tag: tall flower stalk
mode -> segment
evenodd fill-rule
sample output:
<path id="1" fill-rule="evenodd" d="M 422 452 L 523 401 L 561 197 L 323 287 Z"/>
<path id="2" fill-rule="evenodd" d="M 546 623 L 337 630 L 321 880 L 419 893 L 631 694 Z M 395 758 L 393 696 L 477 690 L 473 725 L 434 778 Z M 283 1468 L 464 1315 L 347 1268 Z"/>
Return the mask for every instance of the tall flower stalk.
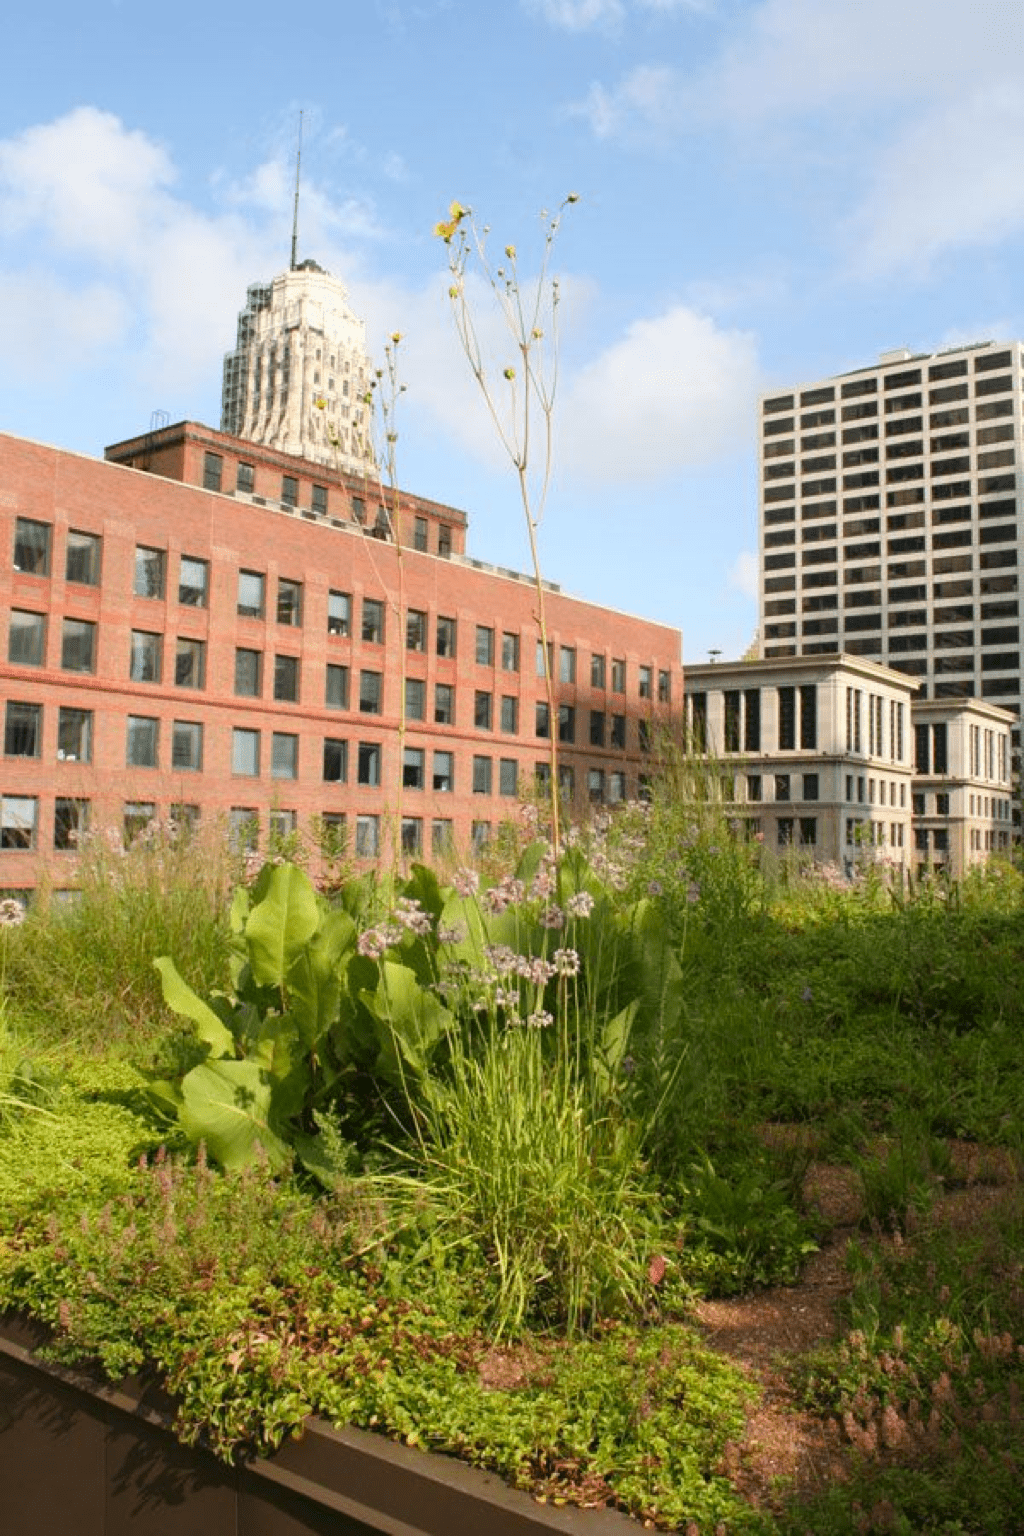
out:
<path id="1" fill-rule="evenodd" d="M 561 844 L 560 789 L 558 771 L 558 721 L 538 537 L 545 509 L 553 460 L 553 414 L 558 374 L 558 278 L 550 275 L 554 245 L 566 208 L 579 199 L 570 193 L 553 214 L 542 212 L 543 242 L 540 269 L 534 282 L 521 282 L 516 246 L 505 245 L 500 264 L 492 261 L 487 250 L 489 228 L 477 224 L 470 210 L 453 201 L 448 218 L 435 225 L 435 234 L 446 243 L 451 281 L 448 291 L 459 339 L 516 478 L 528 536 L 536 596 L 536 614 L 549 723 L 549 779 L 552 840 L 556 858 Z M 492 292 L 512 346 L 512 361 L 489 363 L 481 343 L 467 289 L 467 274 L 474 264 Z"/>

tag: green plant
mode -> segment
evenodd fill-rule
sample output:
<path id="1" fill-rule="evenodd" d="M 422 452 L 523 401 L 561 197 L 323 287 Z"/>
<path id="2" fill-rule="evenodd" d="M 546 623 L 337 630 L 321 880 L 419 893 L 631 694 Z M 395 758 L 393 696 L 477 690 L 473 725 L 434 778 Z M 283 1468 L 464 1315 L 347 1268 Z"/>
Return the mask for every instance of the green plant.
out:
<path id="1" fill-rule="evenodd" d="M 863 1190 L 865 1223 L 875 1222 L 891 1230 L 903 1228 L 911 1212 L 921 1214 L 929 1208 L 942 1184 L 952 1171 L 949 1149 L 944 1142 L 930 1135 L 919 1119 L 905 1116 L 899 1124 L 895 1140 L 873 1155 L 859 1157 L 856 1164 Z"/>

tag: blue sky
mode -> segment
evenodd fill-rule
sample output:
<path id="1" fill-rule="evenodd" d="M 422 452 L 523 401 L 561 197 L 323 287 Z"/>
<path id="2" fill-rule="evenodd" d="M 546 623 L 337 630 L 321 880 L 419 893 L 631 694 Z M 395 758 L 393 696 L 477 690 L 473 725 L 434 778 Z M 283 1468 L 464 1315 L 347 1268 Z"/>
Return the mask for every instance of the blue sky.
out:
<path id="1" fill-rule="evenodd" d="M 454 197 L 473 208 L 499 245 L 515 242 L 524 275 L 539 256 L 540 211 L 576 192 L 555 248 L 563 298 L 554 482 L 541 536 L 546 574 L 577 595 L 682 627 L 687 660 L 741 653 L 756 629 L 755 405 L 758 391 L 868 363 L 882 350 L 1024 334 L 1024 2 L 1016 0 L 662 0 L 374 0 L 304 8 L 187 0 L 161 11 L 116 0 L 14 8 L 4 21 L 5 90 L 0 101 L 0 429 L 89 453 L 146 428 L 153 411 L 218 424 L 221 357 L 231 346 L 246 286 L 288 266 L 296 118 L 305 112 L 300 256 L 312 256 L 345 281 L 376 356 L 390 332 L 402 332 L 398 478 L 409 490 L 466 508 L 476 556 L 522 568 L 528 556 L 514 484 L 453 336 L 444 250 L 431 231 Z M 480 295 L 479 318 L 499 366 L 507 354 Z"/>

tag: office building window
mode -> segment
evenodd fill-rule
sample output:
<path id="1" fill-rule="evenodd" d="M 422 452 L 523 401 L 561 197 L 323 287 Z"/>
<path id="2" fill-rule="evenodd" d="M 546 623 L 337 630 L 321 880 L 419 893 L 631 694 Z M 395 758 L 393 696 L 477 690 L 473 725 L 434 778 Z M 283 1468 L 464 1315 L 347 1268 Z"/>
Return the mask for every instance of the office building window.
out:
<path id="1" fill-rule="evenodd" d="M 328 511 L 328 488 L 314 483 L 312 487 L 311 509 L 318 516 L 326 516 Z"/>
<path id="2" fill-rule="evenodd" d="M 439 657 L 454 657 L 456 653 L 456 645 L 457 627 L 455 618 L 440 616 L 436 622 L 436 652 Z"/>
<path id="3" fill-rule="evenodd" d="M 442 855 L 451 852 L 454 842 L 454 829 L 452 819 L 442 818 L 436 818 L 432 820 L 431 831 L 431 846 L 433 854 Z"/>
<path id="4" fill-rule="evenodd" d="M 202 689 L 205 685 L 205 641 L 179 638 L 176 646 L 175 669 L 175 684 L 179 687 L 193 689 Z"/>
<path id="5" fill-rule="evenodd" d="M 492 666 L 494 661 L 494 630 L 490 627 L 477 625 L 475 633 L 475 659 L 478 665 Z"/>
<path id="6" fill-rule="evenodd" d="M 80 845 L 89 825 L 90 801 L 85 799 L 59 797 L 55 800 L 54 817 L 54 849 L 60 851 L 75 851 Z"/>
<path id="7" fill-rule="evenodd" d="M 422 653 L 426 650 L 427 636 L 427 616 L 425 612 L 411 609 L 407 611 L 406 622 L 406 647 L 409 651 Z"/>
<path id="8" fill-rule="evenodd" d="M 325 738 L 323 744 L 323 778 L 325 782 L 342 783 L 347 782 L 347 742 L 341 739 Z"/>
<path id="9" fill-rule="evenodd" d="M 666 703 L 670 702 L 671 696 L 671 675 L 669 670 L 658 669 L 658 700 L 662 703 Z"/>
<path id="10" fill-rule="evenodd" d="M 423 679 L 415 678 L 407 678 L 405 682 L 405 714 L 407 720 L 420 721 L 425 720 L 426 698 L 426 683 Z"/>
<path id="11" fill-rule="evenodd" d="M 298 755 L 299 739 L 297 735 L 291 733 L 273 732 L 272 739 L 271 774 L 274 779 L 296 779 L 298 775 Z"/>
<path id="12" fill-rule="evenodd" d="M 403 774 L 402 779 L 403 787 L 421 790 L 425 788 L 425 754 L 424 749 L 406 746 L 403 750 Z"/>
<path id="13" fill-rule="evenodd" d="M 253 807 L 232 807 L 229 812 L 229 841 L 234 850 L 242 853 L 253 852 L 257 849 L 259 836 L 259 818 L 257 809 Z"/>
<path id="14" fill-rule="evenodd" d="M 274 683 L 273 696 L 275 700 L 287 702 L 297 702 L 299 697 L 299 658 L 291 655 L 276 655 L 274 666 Z"/>
<path id="15" fill-rule="evenodd" d="M 576 680 L 576 651 L 574 647 L 561 646 L 559 653 L 559 681 L 563 684 L 574 684 Z"/>
<path id="16" fill-rule="evenodd" d="M 16 572 L 47 577 L 50 573 L 52 531 L 50 525 L 30 519 L 18 517 L 15 522 L 13 565 Z"/>
<path id="17" fill-rule="evenodd" d="M 455 715 L 454 690 L 453 685 L 437 683 L 435 687 L 435 695 L 434 718 L 436 724 L 453 724 Z"/>
<path id="18" fill-rule="evenodd" d="M 502 696 L 500 707 L 500 728 L 503 733 L 510 734 L 516 734 L 518 730 L 518 699 L 514 696 Z"/>
<path id="19" fill-rule="evenodd" d="M 409 856 L 417 856 L 422 854 L 423 848 L 422 830 L 423 826 L 422 817 L 402 817 L 400 832 L 402 852 Z"/>
<path id="20" fill-rule="evenodd" d="M 503 757 L 499 762 L 499 792 L 502 797 L 516 797 L 518 790 L 518 760 Z"/>
<path id="21" fill-rule="evenodd" d="M 282 478 L 281 500 L 283 505 L 294 508 L 298 503 L 298 481 L 296 477 L 285 475 Z"/>
<path id="22" fill-rule="evenodd" d="M 268 821 L 269 840 L 273 849 L 282 851 L 282 844 L 286 843 L 288 839 L 293 838 L 297 828 L 297 814 L 295 810 L 289 809 L 270 809 Z"/>
<path id="23" fill-rule="evenodd" d="M 382 750 L 380 744 L 362 742 L 358 744 L 357 759 L 357 783 L 364 786 L 373 787 L 379 786 L 381 774 L 381 754 Z"/>
<path id="24" fill-rule="evenodd" d="M 351 598 L 349 594 L 338 591 L 330 590 L 328 600 L 328 613 L 327 628 L 330 635 L 345 637 L 350 636 L 351 624 Z"/>
<path id="25" fill-rule="evenodd" d="M 590 768 L 587 773 L 587 789 L 589 802 L 593 804 L 602 804 L 605 797 L 605 778 L 604 771 L 598 768 Z"/>
<path id="26" fill-rule="evenodd" d="M 215 452 L 204 452 L 203 485 L 205 489 L 217 492 L 222 491 L 223 457 Z"/>
<path id="27" fill-rule="evenodd" d="M 651 666 L 641 665 L 638 670 L 638 696 L 643 699 L 650 699 L 652 695 L 653 672 Z"/>
<path id="28" fill-rule="evenodd" d="M 763 797 L 763 789 L 762 776 L 758 774 L 749 774 L 746 780 L 746 798 L 748 802 L 755 803 L 761 802 Z"/>
<path id="29" fill-rule="evenodd" d="M 454 755 L 451 751 L 443 750 L 436 750 L 433 755 L 432 787 L 435 792 L 449 793 L 454 791 Z"/>
<path id="30" fill-rule="evenodd" d="M 574 707 L 566 704 L 560 704 L 558 708 L 558 738 L 560 742 L 572 744 L 575 740 L 575 724 L 576 712 Z"/>
<path id="31" fill-rule="evenodd" d="M 36 797 L 13 796 L 4 795 L 0 800 L 0 848 L 13 851 L 30 850 L 36 848 L 38 819 L 38 801 Z"/>
<path id="32" fill-rule="evenodd" d="M 611 718 L 610 739 L 610 747 L 622 750 L 626 749 L 626 717 L 622 714 L 612 714 Z"/>
<path id="33" fill-rule="evenodd" d="M 490 794 L 492 790 L 492 761 L 490 757 L 474 755 L 472 769 L 472 789 L 474 794 Z"/>
<path id="34" fill-rule="evenodd" d="M 162 636 L 157 633 L 132 631 L 130 646 L 130 662 L 129 673 L 131 681 L 142 683 L 159 683 L 161 676 Z"/>
<path id="35" fill-rule="evenodd" d="M 130 767 L 157 768 L 158 762 L 159 722 L 157 718 L 129 715 L 126 724 L 126 764 Z"/>
<path id="36" fill-rule="evenodd" d="M 239 616 L 259 619 L 263 617 L 265 610 L 265 593 L 266 579 L 263 574 L 244 570 L 240 570 L 238 577 L 237 611 Z"/>
<path id="37" fill-rule="evenodd" d="M 807 773 L 803 775 L 803 799 L 806 801 L 817 801 L 819 798 L 819 775 L 816 773 Z"/>
<path id="38" fill-rule="evenodd" d="M 236 489 L 244 494 L 252 494 L 254 490 L 254 466 L 247 463 L 239 463 L 237 467 Z"/>
<path id="39" fill-rule="evenodd" d="M 591 687 L 602 690 L 606 687 L 606 660 L 604 655 L 593 654 L 591 658 Z"/>
<path id="40" fill-rule="evenodd" d="M 172 728 L 172 766 L 174 770 L 198 772 L 202 770 L 203 758 L 203 727 L 201 723 L 195 722 L 174 721 Z"/>
<path id="41" fill-rule="evenodd" d="M 364 669 L 360 674 L 360 691 L 359 708 L 361 713 L 380 714 L 382 709 L 382 674 L 378 672 Z"/>
<path id="42" fill-rule="evenodd" d="M 489 691 L 476 690 L 474 700 L 474 727 L 479 730 L 492 730 L 492 712 L 493 696 Z"/>
<path id="43" fill-rule="evenodd" d="M 791 798 L 791 778 L 789 774 L 775 774 L 775 800 L 781 802 L 788 802 Z"/>
<path id="44" fill-rule="evenodd" d="M 156 808 L 154 802 L 125 802 L 123 808 L 123 840 L 126 848 L 155 820 Z"/>
<path id="45" fill-rule="evenodd" d="M 58 717 L 58 731 L 57 754 L 58 761 L 70 761 L 88 763 L 92 761 L 92 743 L 93 715 L 91 711 L 61 706 Z"/>
<path id="46" fill-rule="evenodd" d="M 9 757 L 38 758 L 41 752 L 42 722 L 42 705 L 9 701 L 6 705 L 4 754 Z"/>
<path id="47" fill-rule="evenodd" d="M 235 694 L 244 697 L 259 697 L 261 693 L 261 673 L 262 653 L 253 649 L 237 648 L 235 652 Z"/>
<path id="48" fill-rule="evenodd" d="M 326 665 L 325 678 L 325 703 L 328 708 L 348 710 L 349 704 L 349 668 L 343 665 L 330 663 Z"/>
<path id="49" fill-rule="evenodd" d="M 356 817 L 355 853 L 357 857 L 371 859 L 377 857 L 379 853 L 380 839 L 379 826 L 380 820 L 379 816 L 363 814 Z"/>
<path id="50" fill-rule="evenodd" d="M 178 600 L 180 605 L 198 608 L 206 608 L 208 603 L 208 592 L 209 570 L 208 563 L 204 560 L 183 555 L 180 562 Z"/>
<path id="51" fill-rule="evenodd" d="M 518 634 L 513 632 L 503 632 L 502 639 L 502 670 L 508 672 L 518 672 L 520 665 L 520 638 Z"/>
<path id="52" fill-rule="evenodd" d="M 302 622 L 302 585 L 298 582 L 281 578 L 278 582 L 277 609 L 276 616 L 278 624 L 294 627 L 300 627 Z"/>
<path id="53" fill-rule="evenodd" d="M 813 750 L 817 748 L 817 688 L 815 684 L 801 685 L 799 692 L 800 742 L 801 750 Z M 881 707 L 881 700 L 879 700 L 879 710 Z"/>
<path id="54" fill-rule="evenodd" d="M 543 701 L 537 701 L 535 715 L 535 735 L 539 738 L 550 739 L 550 713 L 548 704 Z"/>
<path id="55" fill-rule="evenodd" d="M 91 674 L 95 669 L 96 637 L 97 626 L 93 622 L 64 618 L 62 625 L 62 648 L 61 665 L 64 670 Z"/>
<path id="56" fill-rule="evenodd" d="M 414 517 L 413 534 L 413 546 L 416 551 L 424 552 L 428 551 L 428 520 L 424 517 L 418 515 Z"/>
<path id="57" fill-rule="evenodd" d="M 136 546 L 133 591 L 137 597 L 152 599 L 163 599 L 165 591 L 165 574 L 166 556 L 163 550 L 141 546 Z"/>
<path id="58" fill-rule="evenodd" d="M 794 750 L 796 746 L 796 700 L 795 689 L 791 686 L 777 688 L 778 710 L 778 750 Z"/>
<path id="59" fill-rule="evenodd" d="M 70 530 L 67 536 L 65 577 L 68 582 L 90 586 L 98 586 L 100 581 L 101 541 L 99 536 L 89 533 Z"/>
<path id="60" fill-rule="evenodd" d="M 620 803 L 626 799 L 626 774 L 622 771 L 616 770 L 608 772 L 608 798 L 610 803 Z"/>
<path id="61" fill-rule="evenodd" d="M 611 665 L 611 690 L 616 693 L 626 693 L 626 664 L 624 659 L 613 659 Z"/>
<path id="62" fill-rule="evenodd" d="M 237 775 L 258 777 L 260 770 L 260 731 L 242 728 L 235 728 L 233 732 L 232 747 L 232 772 Z"/>
<path id="63" fill-rule="evenodd" d="M 383 602 L 379 600 L 364 598 L 362 606 L 362 622 L 361 637 L 364 643 L 383 644 L 385 618 Z"/>
<path id="64" fill-rule="evenodd" d="M 8 653 L 10 664 L 41 666 L 44 660 L 45 650 L 45 615 L 13 609 L 10 615 Z"/>
<path id="65" fill-rule="evenodd" d="M 535 658 L 535 670 L 537 678 L 545 678 L 549 672 L 553 675 L 553 642 L 547 642 L 547 670 L 545 666 L 545 649 L 539 638 L 536 643 Z"/>
<path id="66" fill-rule="evenodd" d="M 452 551 L 452 532 L 451 527 L 441 524 L 438 529 L 438 555 L 443 558 L 449 558 Z"/>

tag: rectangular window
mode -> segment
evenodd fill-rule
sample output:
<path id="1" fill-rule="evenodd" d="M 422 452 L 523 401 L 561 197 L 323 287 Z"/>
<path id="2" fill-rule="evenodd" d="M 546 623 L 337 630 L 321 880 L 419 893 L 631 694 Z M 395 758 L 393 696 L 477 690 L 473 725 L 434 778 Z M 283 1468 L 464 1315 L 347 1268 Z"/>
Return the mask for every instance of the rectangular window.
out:
<path id="1" fill-rule="evenodd" d="M 799 821 L 799 831 L 800 845 L 806 847 L 817 846 L 817 818 L 811 817 L 801 817 Z"/>
<path id="2" fill-rule="evenodd" d="M 361 742 L 358 747 L 357 758 L 357 782 L 361 785 L 371 787 L 379 787 L 381 776 L 381 744 Z"/>
<path id="3" fill-rule="evenodd" d="M 384 644 L 384 627 L 385 623 L 384 604 L 379 600 L 364 598 L 362 605 L 362 621 L 361 638 L 364 643 L 379 644 Z"/>
<path id="4" fill-rule="evenodd" d="M 539 738 L 548 739 L 550 735 L 550 715 L 548 703 L 544 701 L 537 701 L 535 708 L 535 735 Z"/>
<path id="5" fill-rule="evenodd" d="M 433 755 L 432 787 L 435 792 L 444 793 L 451 793 L 454 789 L 454 755 L 451 751 L 443 750 L 436 750 Z"/>
<path id="6" fill-rule="evenodd" d="M 409 856 L 417 856 L 422 854 L 423 848 L 423 825 L 422 818 L 416 817 L 403 817 L 401 821 L 400 835 L 402 852 Z"/>
<path id="7" fill-rule="evenodd" d="M 45 647 L 45 615 L 13 609 L 10 615 L 8 655 L 11 664 L 40 666 L 44 663 Z"/>
<path id="8" fill-rule="evenodd" d="M 440 724 L 453 724 L 455 712 L 454 689 L 452 685 L 437 683 L 435 687 L 434 722 Z"/>
<path id="9" fill-rule="evenodd" d="M 747 776 L 746 791 L 746 797 L 748 802 L 757 803 L 762 800 L 763 793 L 762 776 L 759 774 L 752 774 Z"/>
<path id="10" fill-rule="evenodd" d="M 349 636 L 351 629 L 351 598 L 349 594 L 338 591 L 330 590 L 328 600 L 328 613 L 327 626 L 328 634 L 343 637 Z"/>
<path id="11" fill-rule="evenodd" d="M 54 817 L 54 849 L 60 851 L 73 851 L 79 847 L 89 825 L 90 802 L 86 799 L 66 798 L 59 797 L 55 800 Z"/>
<path id="12" fill-rule="evenodd" d="M 948 765 L 948 726 L 944 723 L 938 723 L 933 726 L 933 773 L 938 774 L 947 774 L 949 770 Z M 1014 657 L 1011 665 L 1016 665 L 1016 658 Z M 988 777 L 993 777 L 990 772 Z"/>
<path id="13" fill-rule="evenodd" d="M 472 767 L 472 789 L 474 794 L 492 794 L 492 761 L 490 757 L 482 756 L 474 756 Z"/>
<path id="14" fill-rule="evenodd" d="M 426 612 L 414 610 L 408 610 L 406 618 L 406 647 L 409 651 L 423 653 L 426 648 L 427 622 Z"/>
<path id="15" fill-rule="evenodd" d="M 478 665 L 492 666 L 494 661 L 494 631 L 491 627 L 477 625 L 475 633 L 475 660 Z"/>
<path id="16" fill-rule="evenodd" d="M 647 720 L 641 719 L 637 721 L 637 727 L 638 747 L 640 751 L 646 753 L 651 750 L 651 728 L 650 724 Z"/>
<path id="17" fill-rule="evenodd" d="M 235 695 L 246 697 L 259 697 L 261 693 L 261 673 L 262 653 L 254 649 L 237 648 L 235 652 Z"/>
<path id="18" fill-rule="evenodd" d="M 132 767 L 157 768 L 158 761 L 159 722 L 157 718 L 130 715 L 127 719 L 126 728 L 126 765 Z"/>
<path id="19" fill-rule="evenodd" d="M 362 858 L 376 858 L 379 853 L 380 836 L 379 831 L 379 815 L 357 815 L 356 822 L 355 849 L 356 856 Z"/>
<path id="20" fill-rule="evenodd" d="M 817 746 L 817 687 L 813 684 L 800 686 L 799 696 L 800 745 L 802 750 L 815 750 Z"/>
<path id="21" fill-rule="evenodd" d="M 545 661 L 545 650 L 539 638 L 536 643 L 535 656 L 535 671 L 538 678 L 546 678 Z M 547 647 L 547 656 L 548 670 L 553 676 L 553 642 L 549 641 Z"/>
<path id="22" fill-rule="evenodd" d="M 302 622 L 301 602 L 302 598 L 302 585 L 298 582 L 281 578 L 278 582 L 277 609 L 276 616 L 278 624 L 294 627 L 300 627 Z"/>
<path id="23" fill-rule="evenodd" d="M 403 772 L 402 783 L 404 788 L 421 790 L 425 788 L 425 752 L 423 748 L 405 747 L 403 751 Z"/>
<path id="24" fill-rule="evenodd" d="M 70 530 L 67 535 L 66 556 L 66 580 L 71 583 L 98 587 L 100 580 L 101 552 L 101 540 L 98 535 Z"/>
<path id="25" fill-rule="evenodd" d="M 260 731 L 235 727 L 233 731 L 232 750 L 232 772 L 237 775 L 258 777 L 260 770 Z"/>
<path id="26" fill-rule="evenodd" d="M 328 488 L 318 484 L 313 484 L 312 489 L 311 509 L 318 516 L 326 516 L 328 511 Z"/>
<path id="27" fill-rule="evenodd" d="M 641 665 L 638 670 L 638 697 L 649 700 L 652 696 L 652 668 L 649 666 Z"/>
<path id="28" fill-rule="evenodd" d="M 591 688 L 603 690 L 606 686 L 606 659 L 604 655 L 593 654 L 591 658 Z"/>
<path id="29" fill-rule="evenodd" d="M 244 494 L 252 494 L 254 490 L 254 466 L 246 463 L 239 463 L 237 467 L 236 489 Z"/>
<path id="30" fill-rule="evenodd" d="M 587 773 L 587 785 L 588 799 L 591 804 L 602 804 L 605 797 L 605 778 L 604 771 L 599 768 L 590 768 Z"/>
<path id="31" fill-rule="evenodd" d="M 166 556 L 163 550 L 137 545 L 135 552 L 134 580 L 133 587 L 134 595 L 142 598 L 163 599 L 165 591 L 165 574 Z"/>
<path id="32" fill-rule="evenodd" d="M 298 481 L 296 477 L 285 475 L 282 478 L 281 500 L 283 505 L 294 508 L 298 503 Z"/>
<path id="33" fill-rule="evenodd" d="M 92 761 L 92 739 L 93 715 L 91 711 L 65 707 L 59 709 L 57 753 L 58 761 L 70 761 L 88 763 Z"/>
<path id="34" fill-rule="evenodd" d="M 576 680 L 576 651 L 574 647 L 561 646 L 559 653 L 559 681 L 563 684 L 574 684 Z"/>
<path id="35" fill-rule="evenodd" d="M 345 783 L 347 779 L 348 764 L 347 759 L 347 742 L 341 739 L 325 738 L 323 744 L 323 781 L 331 783 Z"/>
<path id="36" fill-rule="evenodd" d="M 452 532 L 451 527 L 441 524 L 438 529 L 438 555 L 442 558 L 450 558 L 452 550 Z"/>
<path id="37" fill-rule="evenodd" d="M 796 714 L 795 688 L 791 686 L 778 688 L 778 750 L 794 750 L 796 746 Z"/>
<path id="38" fill-rule="evenodd" d="M 237 610 L 239 616 L 259 619 L 265 615 L 265 589 L 266 579 L 264 575 L 256 572 L 241 570 L 238 577 L 238 587 Z"/>
<path id="39" fill-rule="evenodd" d="M 626 750 L 626 717 L 622 714 L 612 714 L 611 719 L 610 742 L 611 747 Z"/>
<path id="40" fill-rule="evenodd" d="M 504 797 L 516 797 L 518 790 L 518 764 L 516 759 L 502 758 L 499 762 L 499 794 Z"/>
<path id="41" fill-rule="evenodd" d="M 271 774 L 273 778 L 286 779 L 296 779 L 298 775 L 298 736 L 294 734 L 273 732 L 272 739 Z"/>
<path id="42" fill-rule="evenodd" d="M 198 608 L 206 608 L 208 603 L 208 590 L 209 572 L 208 561 L 183 555 L 180 561 L 178 599 L 180 605 Z"/>
<path id="43" fill-rule="evenodd" d="M 8 701 L 6 706 L 4 755 L 11 757 L 38 758 L 41 753 L 42 719 L 42 705 Z"/>
<path id="44" fill-rule="evenodd" d="M 48 576 L 50 572 L 52 530 L 49 524 L 21 517 L 15 520 L 13 564 L 15 572 L 40 576 Z"/>
<path id="45" fill-rule="evenodd" d="M 605 747 L 606 729 L 606 716 L 604 711 L 590 710 L 589 737 L 590 744 L 601 748 Z"/>
<path id="46" fill-rule="evenodd" d="M 172 769 L 183 771 L 201 771 L 203 762 L 203 727 L 201 723 L 193 722 L 174 721 L 172 728 Z"/>
<path id="47" fill-rule="evenodd" d="M 513 632 L 503 632 L 502 637 L 501 663 L 503 671 L 514 673 L 519 672 L 520 660 L 520 639 L 518 634 Z"/>
<path id="48" fill-rule="evenodd" d="M 575 720 L 576 712 L 574 707 L 566 704 L 560 704 L 558 708 L 558 738 L 560 742 L 572 744 L 575 740 Z"/>
<path id="49" fill-rule="evenodd" d="M 761 738 L 760 699 L 760 689 L 755 688 L 744 690 L 744 751 L 759 751 Z"/>
<path id="50" fill-rule="evenodd" d="M 62 625 L 62 644 L 61 665 L 64 670 L 91 674 L 95 669 L 96 633 L 96 625 L 88 621 L 64 618 Z"/>
<path id="51" fill-rule="evenodd" d="M 239 852 L 254 852 L 258 846 L 259 830 L 259 818 L 257 809 L 253 807 L 232 807 L 229 813 L 229 840 L 232 848 Z"/>
<path id="52" fill-rule="evenodd" d="M 806 801 L 817 801 L 819 798 L 819 775 L 816 773 L 805 773 L 803 776 L 803 799 Z"/>
<path id="53" fill-rule="evenodd" d="M 405 682 L 405 715 L 407 720 L 420 721 L 425 720 L 426 700 L 426 684 L 423 679 L 413 678 L 407 678 Z"/>
<path id="54" fill-rule="evenodd" d="M 35 797 L 5 796 L 0 799 L 0 849 L 23 851 L 34 849 L 37 843 L 38 801 Z"/>
<path id="55" fill-rule="evenodd" d="M 416 551 L 424 552 L 428 551 L 428 522 L 425 517 L 417 515 L 414 519 L 413 536 L 413 546 Z"/>
<path id="56" fill-rule="evenodd" d="M 455 618 L 440 616 L 436 622 L 436 654 L 441 657 L 454 657 L 456 653 L 456 643 L 457 627 Z"/>
<path id="57" fill-rule="evenodd" d="M 658 674 L 658 700 L 662 703 L 669 703 L 671 696 L 671 675 L 669 670 L 659 669 Z"/>
<path id="58" fill-rule="evenodd" d="M 294 836 L 297 829 L 297 814 L 294 810 L 286 809 L 271 809 L 269 813 L 269 837 L 272 846 L 276 845 L 279 849 L 282 842 L 287 839 Z"/>
<path id="59" fill-rule="evenodd" d="M 159 683 L 161 678 L 162 636 L 156 633 L 136 631 L 131 632 L 130 653 L 130 681 L 142 683 Z"/>
<path id="60" fill-rule="evenodd" d="M 741 692 L 737 690 L 726 690 L 724 694 L 724 751 L 729 752 L 736 752 L 740 751 L 741 731 Z"/>
<path id="61" fill-rule="evenodd" d="M 492 730 L 492 712 L 493 696 L 489 691 L 476 690 L 474 700 L 474 727 L 479 730 Z"/>
<path id="62" fill-rule="evenodd" d="M 514 696 L 502 696 L 500 708 L 500 728 L 503 733 L 510 734 L 516 734 L 518 730 L 518 699 Z"/>
<path id="63" fill-rule="evenodd" d="M 297 702 L 299 697 L 299 658 L 291 655 L 277 655 L 275 659 L 273 696 L 275 700 L 287 702 Z"/>
<path id="64" fill-rule="evenodd" d="M 337 664 L 327 664 L 325 675 L 325 705 L 329 708 L 348 710 L 349 705 L 349 667 Z"/>
<path id="65" fill-rule="evenodd" d="M 382 710 L 382 674 L 376 671 L 364 670 L 360 672 L 360 689 L 359 708 L 360 712 L 379 715 Z"/>
<path id="66" fill-rule="evenodd" d="M 431 825 L 431 846 L 433 854 L 440 855 L 449 853 L 453 847 L 454 839 L 454 833 L 453 822 L 446 818 L 434 818 Z"/>
<path id="67" fill-rule="evenodd" d="M 790 800 L 791 796 L 791 776 L 788 774 L 775 774 L 775 800 L 781 802 L 786 802 Z"/>
<path id="68" fill-rule="evenodd" d="M 624 694 L 626 690 L 626 664 L 624 659 L 613 659 L 611 665 L 611 690 L 616 693 Z"/>
<path id="69" fill-rule="evenodd" d="M 175 684 L 179 687 L 193 689 L 202 689 L 205 685 L 205 641 L 179 638 L 176 645 L 175 668 Z"/>
<path id="70" fill-rule="evenodd" d="M 624 772 L 616 770 L 608 772 L 608 797 L 609 803 L 618 804 L 626 799 L 626 776 Z"/>
<path id="71" fill-rule="evenodd" d="M 222 487 L 223 463 L 223 457 L 215 452 L 204 452 L 203 488 L 215 492 L 220 492 Z"/>

